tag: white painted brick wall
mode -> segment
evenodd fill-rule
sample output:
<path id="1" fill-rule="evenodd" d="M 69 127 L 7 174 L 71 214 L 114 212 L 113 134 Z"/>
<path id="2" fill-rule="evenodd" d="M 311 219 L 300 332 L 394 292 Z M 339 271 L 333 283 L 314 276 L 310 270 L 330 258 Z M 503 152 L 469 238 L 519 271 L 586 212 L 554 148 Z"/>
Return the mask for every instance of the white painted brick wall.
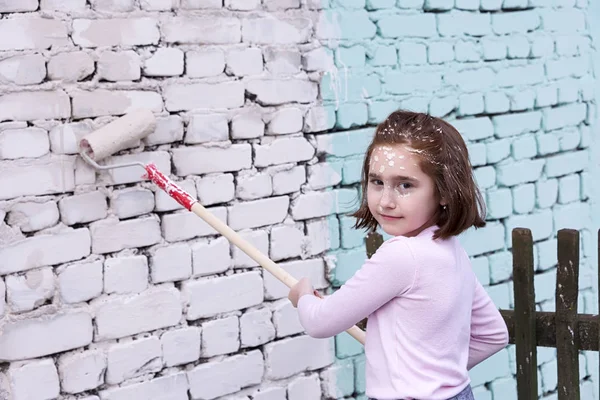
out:
<path id="1" fill-rule="evenodd" d="M 363 360 L 345 342 L 319 341 L 306 337 L 284 286 L 209 226 L 144 178 L 138 166 L 97 173 L 76 155 L 81 137 L 139 106 L 153 110 L 158 121 L 154 133 L 103 162 L 110 164 L 132 161 L 153 162 L 222 221 L 296 277 L 308 276 L 318 289 L 329 289 L 337 271 L 325 263 L 332 249 L 341 263 L 365 256 L 361 233 L 353 230 L 348 206 L 357 198 L 363 152 L 376 123 L 399 105 L 449 117 L 468 143 L 471 159 L 489 208 L 489 226 L 463 239 L 487 288 L 499 305 L 511 306 L 507 257 L 512 226 L 531 226 L 536 242 L 536 267 L 549 282 L 556 260 L 556 228 L 577 227 L 584 231 L 583 263 L 590 263 L 589 201 L 594 194 L 587 155 L 592 142 L 593 80 L 588 60 L 593 44 L 588 34 L 588 1 L 559 1 L 550 8 L 543 1 L 447 0 L 383 0 L 362 2 L 279 0 L 0 0 L 0 332 L 0 360 L 8 365 L 0 375 L 0 397 L 55 398 L 90 400 L 170 399 L 293 400 L 352 397 L 364 399 Z M 481 398 L 503 397 L 512 380 L 501 377 L 509 366 L 492 367 L 494 382 L 475 376 Z M 553 297 L 542 290 L 540 307 L 545 310 Z M 581 287 L 585 299 L 594 298 L 588 284 Z M 335 352 L 347 358 L 334 364 Z M 592 301 L 581 301 L 587 312 Z"/>

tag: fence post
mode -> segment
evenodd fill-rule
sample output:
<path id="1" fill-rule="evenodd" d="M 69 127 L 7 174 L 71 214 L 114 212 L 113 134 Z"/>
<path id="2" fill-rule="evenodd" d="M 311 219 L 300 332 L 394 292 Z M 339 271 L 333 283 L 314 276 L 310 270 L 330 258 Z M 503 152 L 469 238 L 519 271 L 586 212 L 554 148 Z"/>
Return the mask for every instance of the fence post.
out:
<path id="1" fill-rule="evenodd" d="M 517 371 L 516 370 L 518 399 L 538 399 L 537 353 L 535 297 L 534 284 L 534 264 L 532 235 L 530 229 L 520 228 L 515 228 L 512 232 L 513 252 L 513 265 L 515 332 L 515 336 Z"/>
<path id="2" fill-rule="evenodd" d="M 557 369 L 558 385 L 558 400 L 580 400 L 579 375 L 579 342 L 577 321 L 579 263 L 579 231 L 571 229 L 562 229 L 557 232 L 558 248 L 558 260 L 555 301 L 556 307 L 555 321 L 556 325 Z"/>

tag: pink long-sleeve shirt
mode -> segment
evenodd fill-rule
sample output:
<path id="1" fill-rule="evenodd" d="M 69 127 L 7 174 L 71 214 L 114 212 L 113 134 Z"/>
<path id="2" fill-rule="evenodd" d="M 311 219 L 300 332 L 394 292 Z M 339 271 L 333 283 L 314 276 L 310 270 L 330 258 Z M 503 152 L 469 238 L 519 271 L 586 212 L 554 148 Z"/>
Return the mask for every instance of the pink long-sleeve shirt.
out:
<path id="1" fill-rule="evenodd" d="M 502 349 L 508 344 L 508 332 L 500 313 L 475 276 L 468 256 L 456 237 L 445 240 L 433 240 L 432 236 L 437 226 L 432 226 L 413 238 L 395 237 L 386 241 L 361 269 L 336 292 L 322 299 L 312 295 L 304 295 L 299 299 L 298 308 L 300 322 L 310 336 L 320 338 L 331 337 L 344 331 L 368 316 L 365 350 L 366 362 L 366 395 L 378 399 L 449 399 L 470 384 L 468 370 L 485 359 Z"/>

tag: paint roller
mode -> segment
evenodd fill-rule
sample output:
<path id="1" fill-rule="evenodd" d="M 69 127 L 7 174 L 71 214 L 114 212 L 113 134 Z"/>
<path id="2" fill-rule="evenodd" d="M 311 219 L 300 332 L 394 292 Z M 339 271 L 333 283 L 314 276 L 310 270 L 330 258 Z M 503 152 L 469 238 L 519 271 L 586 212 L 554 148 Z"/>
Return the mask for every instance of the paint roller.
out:
<path id="1" fill-rule="evenodd" d="M 155 116 L 151 111 L 144 109 L 137 109 L 130 112 L 82 138 L 79 143 L 80 155 L 85 161 L 96 169 L 103 170 L 135 166 L 145 169 L 146 173 L 143 177 L 150 180 L 181 205 L 201 218 L 213 228 L 250 257 L 276 278 L 290 288 L 299 281 L 278 265 L 243 238 L 226 224 L 217 218 L 188 193 L 159 171 L 154 163 L 145 164 L 138 162 L 115 164 L 104 166 L 97 164 L 103 159 L 119 151 L 133 146 L 155 130 L 156 124 Z M 345 331 L 364 345 L 365 341 L 365 332 L 356 326 L 354 326 Z"/>

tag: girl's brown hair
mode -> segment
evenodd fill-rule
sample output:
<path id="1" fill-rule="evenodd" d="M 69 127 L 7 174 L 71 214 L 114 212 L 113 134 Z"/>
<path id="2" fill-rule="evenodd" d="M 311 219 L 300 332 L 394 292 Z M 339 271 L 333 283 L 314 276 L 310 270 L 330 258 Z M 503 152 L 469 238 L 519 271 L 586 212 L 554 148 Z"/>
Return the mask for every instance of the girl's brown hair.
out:
<path id="1" fill-rule="evenodd" d="M 413 150 L 420 160 L 419 167 L 434 181 L 438 197 L 445 200 L 445 207 L 440 206 L 435 216 L 435 222 L 439 227 L 434 234 L 434 238 L 446 238 L 460 234 L 472 226 L 479 228 L 485 226 L 485 204 L 474 178 L 466 144 L 457 129 L 444 120 L 422 113 L 399 110 L 389 115 L 387 119 L 377 126 L 373 139 L 366 152 L 362 170 L 362 196 L 360 208 L 350 216 L 357 218 L 354 228 L 365 228 L 374 232 L 379 225 L 369 210 L 366 197 L 371 153 L 377 145 L 404 145 Z"/>

